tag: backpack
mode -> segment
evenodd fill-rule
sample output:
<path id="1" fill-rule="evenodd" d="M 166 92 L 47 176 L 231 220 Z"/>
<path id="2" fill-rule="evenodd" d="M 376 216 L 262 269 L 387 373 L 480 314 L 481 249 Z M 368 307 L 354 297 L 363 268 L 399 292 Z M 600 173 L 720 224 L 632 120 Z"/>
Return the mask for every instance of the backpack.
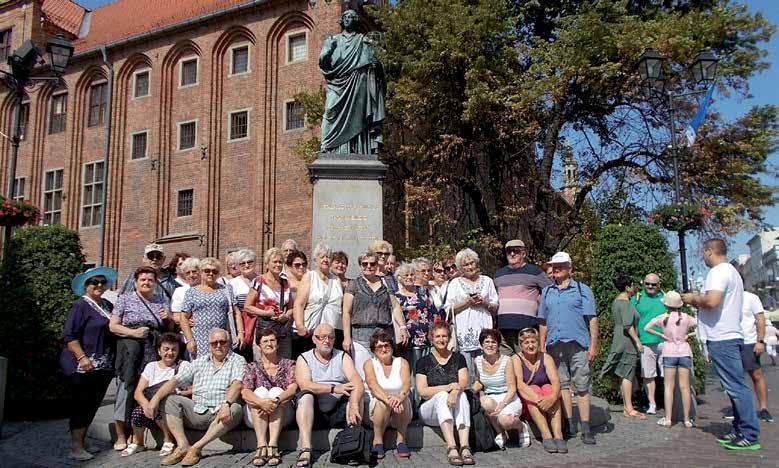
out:
<path id="1" fill-rule="evenodd" d="M 495 442 L 495 438 L 497 434 L 484 411 L 478 397 L 470 390 L 466 392 L 469 400 L 471 412 L 471 429 L 469 435 L 469 444 L 473 452 L 487 452 L 500 449 Z"/>
<path id="2" fill-rule="evenodd" d="M 355 465 L 365 463 L 370 465 L 371 459 L 370 445 L 372 436 L 366 429 L 359 425 L 349 425 L 335 436 L 332 446 L 330 459 L 331 463 Z"/>

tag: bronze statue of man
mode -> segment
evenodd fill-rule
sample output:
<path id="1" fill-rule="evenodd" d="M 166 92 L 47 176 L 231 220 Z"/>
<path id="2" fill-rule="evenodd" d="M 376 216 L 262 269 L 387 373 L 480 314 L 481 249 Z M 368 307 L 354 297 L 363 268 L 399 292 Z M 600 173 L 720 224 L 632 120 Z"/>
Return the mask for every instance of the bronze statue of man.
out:
<path id="1" fill-rule="evenodd" d="M 359 16 L 356 11 L 350 9 L 343 12 L 340 23 L 343 33 L 325 39 L 319 58 L 319 65 L 326 80 L 326 100 L 322 128 L 321 152 L 326 153 L 351 154 L 376 154 L 382 142 L 382 124 L 385 114 L 384 102 L 385 94 L 385 84 L 383 66 L 375 56 L 375 43 L 365 35 L 356 31 Z"/>

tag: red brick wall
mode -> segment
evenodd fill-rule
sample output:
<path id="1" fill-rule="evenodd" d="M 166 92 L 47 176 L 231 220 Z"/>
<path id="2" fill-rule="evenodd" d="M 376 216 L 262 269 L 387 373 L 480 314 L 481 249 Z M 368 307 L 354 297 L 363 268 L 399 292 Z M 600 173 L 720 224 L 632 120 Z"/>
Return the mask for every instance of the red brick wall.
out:
<path id="1" fill-rule="evenodd" d="M 246 13 L 108 51 L 114 70 L 112 118 L 104 264 L 118 268 L 122 277 L 139 263 L 144 244 L 154 240 L 165 242 L 168 256 L 181 249 L 197 256 L 213 255 L 223 258 L 228 251 L 247 246 L 260 252 L 291 236 L 305 249 L 310 249 L 312 191 L 304 161 L 290 150 L 295 141 L 317 129 L 284 132 L 283 105 L 299 91 L 314 91 L 324 83 L 316 61 L 325 36 L 339 32 L 338 22 L 342 9 L 341 2 L 317 2 L 312 8 L 307 0 L 274 2 Z M 99 55 L 71 62 L 63 87 L 55 91 L 48 84 L 31 92 L 30 136 L 20 147 L 16 177 L 27 177 L 26 199 L 40 205 L 44 171 L 64 167 L 63 225 L 79 230 L 88 262 L 97 262 L 99 227 L 80 228 L 83 164 L 104 159 L 106 135 L 104 126 L 86 127 L 90 85 L 108 78 Z M 61 89 L 68 91 L 68 119 L 65 133 L 48 134 L 50 96 Z M 300 30 L 308 31 L 307 60 L 289 64 L 286 60 L 286 33 Z M 249 138 L 228 143 L 228 112 L 250 108 Z M 250 73 L 229 77 L 230 46 L 242 42 L 250 43 Z M 198 56 L 198 85 L 179 89 L 179 58 L 192 55 Z M 198 120 L 196 144 L 193 150 L 177 151 L 177 121 Z M 132 98 L 133 71 L 151 68 L 150 97 Z M 148 159 L 130 160 L 131 133 L 148 129 Z M 182 189 L 194 189 L 193 216 L 177 218 L 177 192 Z M 0 109 L 0 128 L 9 135 L 11 124 L 12 98 L 5 96 Z M 6 180 L 8 156 L 3 157 L 2 182 Z M 5 139 L 0 144 L 2 155 L 11 153 Z M 167 241 L 181 235 L 191 235 L 187 240 Z M 0 9 L 0 29 L 4 19 Z"/>

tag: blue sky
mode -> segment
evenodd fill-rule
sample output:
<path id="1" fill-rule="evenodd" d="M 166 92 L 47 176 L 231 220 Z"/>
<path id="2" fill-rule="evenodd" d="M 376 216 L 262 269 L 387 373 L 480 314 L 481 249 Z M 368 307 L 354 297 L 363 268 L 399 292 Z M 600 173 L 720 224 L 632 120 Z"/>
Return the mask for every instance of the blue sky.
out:
<path id="1" fill-rule="evenodd" d="M 779 104 L 779 93 L 776 86 L 779 81 L 779 33 L 777 33 L 767 45 L 768 54 L 767 61 L 771 63 L 771 68 L 751 80 L 750 84 L 753 98 L 745 99 L 734 97 L 727 99 L 718 99 L 713 107 L 728 119 L 733 119 L 744 114 L 748 109 L 755 105 L 766 104 Z M 746 3 L 752 11 L 760 11 L 773 25 L 779 25 L 779 0 L 737 0 L 737 3 Z M 746 242 L 754 233 L 744 232 L 734 238 L 731 250 L 733 254 L 744 253 L 748 252 Z M 765 223 L 769 225 L 779 225 L 779 206 L 766 208 Z M 76 0 L 76 2 L 88 8 L 93 8 L 110 2 L 106 0 Z M 691 248 L 688 254 L 688 260 L 692 260 L 697 256 L 695 243 L 690 239 Z M 767 176 L 764 180 L 766 184 L 773 186 L 779 186 L 779 180 Z M 779 168 L 779 154 L 775 153 L 771 155 L 770 163 Z M 691 267 L 696 261 L 690 261 Z"/>

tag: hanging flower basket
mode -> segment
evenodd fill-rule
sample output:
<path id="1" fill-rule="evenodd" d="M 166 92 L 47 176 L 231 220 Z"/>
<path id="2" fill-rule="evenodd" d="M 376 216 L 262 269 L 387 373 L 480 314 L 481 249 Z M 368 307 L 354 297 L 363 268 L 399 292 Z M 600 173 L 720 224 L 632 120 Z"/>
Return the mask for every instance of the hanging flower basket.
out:
<path id="1" fill-rule="evenodd" d="M 691 204 L 670 204 L 658 206 L 650 215 L 648 219 L 651 223 L 670 231 L 686 231 L 697 230 L 704 226 L 705 221 L 711 217 L 711 212 L 705 208 Z"/>
<path id="2" fill-rule="evenodd" d="M 20 201 L 10 201 L 0 196 L 0 226 L 19 226 L 27 224 L 35 224 L 39 222 L 40 218 L 40 211 L 36 206 Z"/>

